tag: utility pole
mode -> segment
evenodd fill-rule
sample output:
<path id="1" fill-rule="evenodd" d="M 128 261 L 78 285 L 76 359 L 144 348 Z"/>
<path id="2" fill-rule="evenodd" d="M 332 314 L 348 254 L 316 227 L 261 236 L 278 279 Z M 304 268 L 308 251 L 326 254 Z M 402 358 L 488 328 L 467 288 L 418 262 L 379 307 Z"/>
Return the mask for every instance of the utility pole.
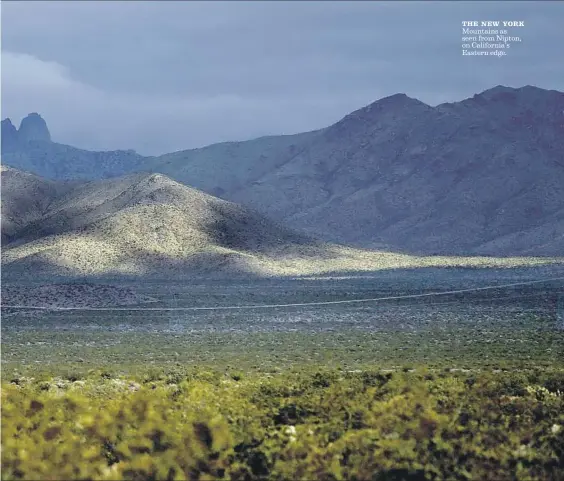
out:
<path id="1" fill-rule="evenodd" d="M 179 319 L 177 311 L 173 310 L 171 310 L 169 316 L 169 326 L 175 330 L 179 329 Z M 176 293 L 171 293 L 171 298 L 169 303 L 169 307 L 173 309 L 177 308 L 178 307 L 178 303 Z"/>

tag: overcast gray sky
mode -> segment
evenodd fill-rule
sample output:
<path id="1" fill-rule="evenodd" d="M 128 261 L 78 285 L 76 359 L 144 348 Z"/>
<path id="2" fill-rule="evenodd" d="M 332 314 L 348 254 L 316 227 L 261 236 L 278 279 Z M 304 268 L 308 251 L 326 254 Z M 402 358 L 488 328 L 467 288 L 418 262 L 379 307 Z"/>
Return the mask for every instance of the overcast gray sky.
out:
<path id="1" fill-rule="evenodd" d="M 1 2 L 2 41 L 2 118 L 10 117 L 16 125 L 28 112 L 37 111 L 47 120 L 54 140 L 89 149 L 133 148 L 144 154 L 164 153 L 227 140 L 243 140 L 267 134 L 295 133 L 327 126 L 352 111 L 385 96 L 402 92 L 432 105 L 462 99 L 499 84 L 517 87 L 529 84 L 564 91 L 564 2 L 320 2 L 195 2 L 135 1 L 57 2 Z M 523 20 L 522 43 L 513 46 L 506 58 L 461 56 L 461 24 L 462 20 Z"/>

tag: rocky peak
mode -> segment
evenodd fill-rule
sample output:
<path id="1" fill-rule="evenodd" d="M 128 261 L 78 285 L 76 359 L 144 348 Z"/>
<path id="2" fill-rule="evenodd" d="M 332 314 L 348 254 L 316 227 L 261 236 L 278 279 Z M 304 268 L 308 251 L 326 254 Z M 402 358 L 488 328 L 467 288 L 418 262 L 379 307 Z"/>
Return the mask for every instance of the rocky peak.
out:
<path id="1" fill-rule="evenodd" d="M 2 134 L 11 134 L 13 131 L 14 135 L 17 131 L 16 127 L 12 123 L 10 118 L 7 118 L 3 120 L 2 119 L 1 124 Z"/>
<path id="2" fill-rule="evenodd" d="M 410 97 L 403 93 L 398 93 L 378 100 L 367 106 L 354 112 L 346 117 L 358 117 L 365 118 L 385 114 L 393 114 L 401 112 L 405 110 L 419 109 L 423 107 L 425 109 L 431 109 L 433 108 L 416 99 Z"/>
<path id="3" fill-rule="evenodd" d="M 412 98 L 408 96 L 404 93 L 398 93 L 383 98 L 377 101 L 372 104 L 374 106 L 386 106 L 390 107 L 395 106 L 403 106 L 420 105 L 423 103 L 416 99 Z"/>
<path id="4" fill-rule="evenodd" d="M 388 126 L 407 118 L 411 119 L 422 112 L 433 111 L 432 107 L 416 99 L 410 97 L 403 93 L 399 93 L 378 100 L 367 106 L 355 111 L 348 115 L 332 126 L 327 129 L 325 133 L 325 137 L 331 137 L 345 133 L 348 135 L 364 131 L 370 131 L 377 126 L 381 127 Z"/>
<path id="5" fill-rule="evenodd" d="M 519 89 L 514 88 L 501 85 L 496 86 L 486 90 L 477 95 L 487 99 L 494 99 L 500 95 L 507 94 L 512 94 L 516 93 Z"/>
<path id="6" fill-rule="evenodd" d="M 9 118 L 7 118 L 1 121 L 1 135 L 2 149 L 4 150 L 13 146 L 17 143 L 18 137 L 18 132 L 15 126 L 14 126 Z"/>
<path id="7" fill-rule="evenodd" d="M 553 90 L 547 90 L 528 85 L 520 88 L 515 88 L 499 85 L 473 96 L 461 102 L 441 105 L 440 107 L 448 107 L 453 110 L 463 113 L 469 109 L 482 116 L 487 117 L 490 121 L 495 118 L 505 121 L 540 125 L 539 122 L 552 122 L 559 126 L 563 125 L 564 109 L 564 93 Z"/>
<path id="8" fill-rule="evenodd" d="M 12 123 L 10 118 L 7 118 L 1 121 L 1 133 L 2 137 L 7 136 L 12 136 L 16 137 L 17 135 L 17 131 L 16 127 Z"/>
<path id="9" fill-rule="evenodd" d="M 29 141 L 51 141 L 51 137 L 45 120 L 37 113 L 30 113 L 22 120 L 18 132 L 20 141 L 28 142 Z"/>

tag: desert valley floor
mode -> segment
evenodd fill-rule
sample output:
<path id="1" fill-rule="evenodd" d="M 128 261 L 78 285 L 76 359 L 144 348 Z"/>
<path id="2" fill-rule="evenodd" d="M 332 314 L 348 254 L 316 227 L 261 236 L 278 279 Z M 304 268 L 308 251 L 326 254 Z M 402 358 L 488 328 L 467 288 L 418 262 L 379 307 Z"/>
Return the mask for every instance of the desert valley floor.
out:
<path id="1" fill-rule="evenodd" d="M 387 368 L 415 362 L 437 364 L 447 361 L 454 367 L 464 368 L 480 351 L 487 357 L 516 365 L 531 359 L 557 363 L 564 358 L 564 268 L 555 266 L 529 269 L 440 269 L 394 270 L 359 276 L 336 276 L 331 278 L 210 280 L 176 281 L 155 281 L 120 286 L 135 292 L 143 302 L 80 308 L 76 310 L 36 310 L 4 308 L 2 328 L 4 373 L 63 363 L 81 371 L 104 364 L 128 370 L 155 365 L 205 365 L 215 367 L 235 365 L 242 369 L 265 370 L 307 362 L 355 369 L 369 364 Z M 29 292 L 34 286 L 28 283 L 10 283 L 10 288 Z M 112 290 L 112 279 L 100 279 L 93 283 Z M 500 285 L 505 287 L 447 294 L 447 292 Z M 363 302 L 349 301 L 402 296 L 406 298 Z M 77 297 L 65 306 L 79 305 Z M 322 304 L 335 301 L 348 301 L 341 304 Z M 555 281 L 535 282 L 540 279 L 560 279 Z M 534 349 L 540 341 L 544 348 Z M 439 295 L 417 296 L 435 292 Z M 82 285 L 76 280 L 73 289 Z"/>

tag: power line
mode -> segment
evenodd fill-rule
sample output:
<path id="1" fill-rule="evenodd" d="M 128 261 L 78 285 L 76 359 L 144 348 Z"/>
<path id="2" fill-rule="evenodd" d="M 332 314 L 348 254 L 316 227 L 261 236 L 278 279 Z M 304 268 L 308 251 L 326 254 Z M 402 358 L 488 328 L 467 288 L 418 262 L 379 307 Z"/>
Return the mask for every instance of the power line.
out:
<path id="1" fill-rule="evenodd" d="M 521 286 L 564 280 L 564 277 L 557 277 L 524 282 L 496 285 L 455 290 L 396 296 L 391 296 L 376 298 L 313 302 L 299 303 L 275 304 L 232 306 L 177 307 L 54 307 L 38 306 L 4 305 L 0 306 L 4 308 L 37 310 L 66 311 L 74 311 L 78 310 L 83 311 L 203 311 L 226 310 L 262 309 L 275 308 L 319 306 L 360 303 L 419 298 L 473 292 Z"/>

